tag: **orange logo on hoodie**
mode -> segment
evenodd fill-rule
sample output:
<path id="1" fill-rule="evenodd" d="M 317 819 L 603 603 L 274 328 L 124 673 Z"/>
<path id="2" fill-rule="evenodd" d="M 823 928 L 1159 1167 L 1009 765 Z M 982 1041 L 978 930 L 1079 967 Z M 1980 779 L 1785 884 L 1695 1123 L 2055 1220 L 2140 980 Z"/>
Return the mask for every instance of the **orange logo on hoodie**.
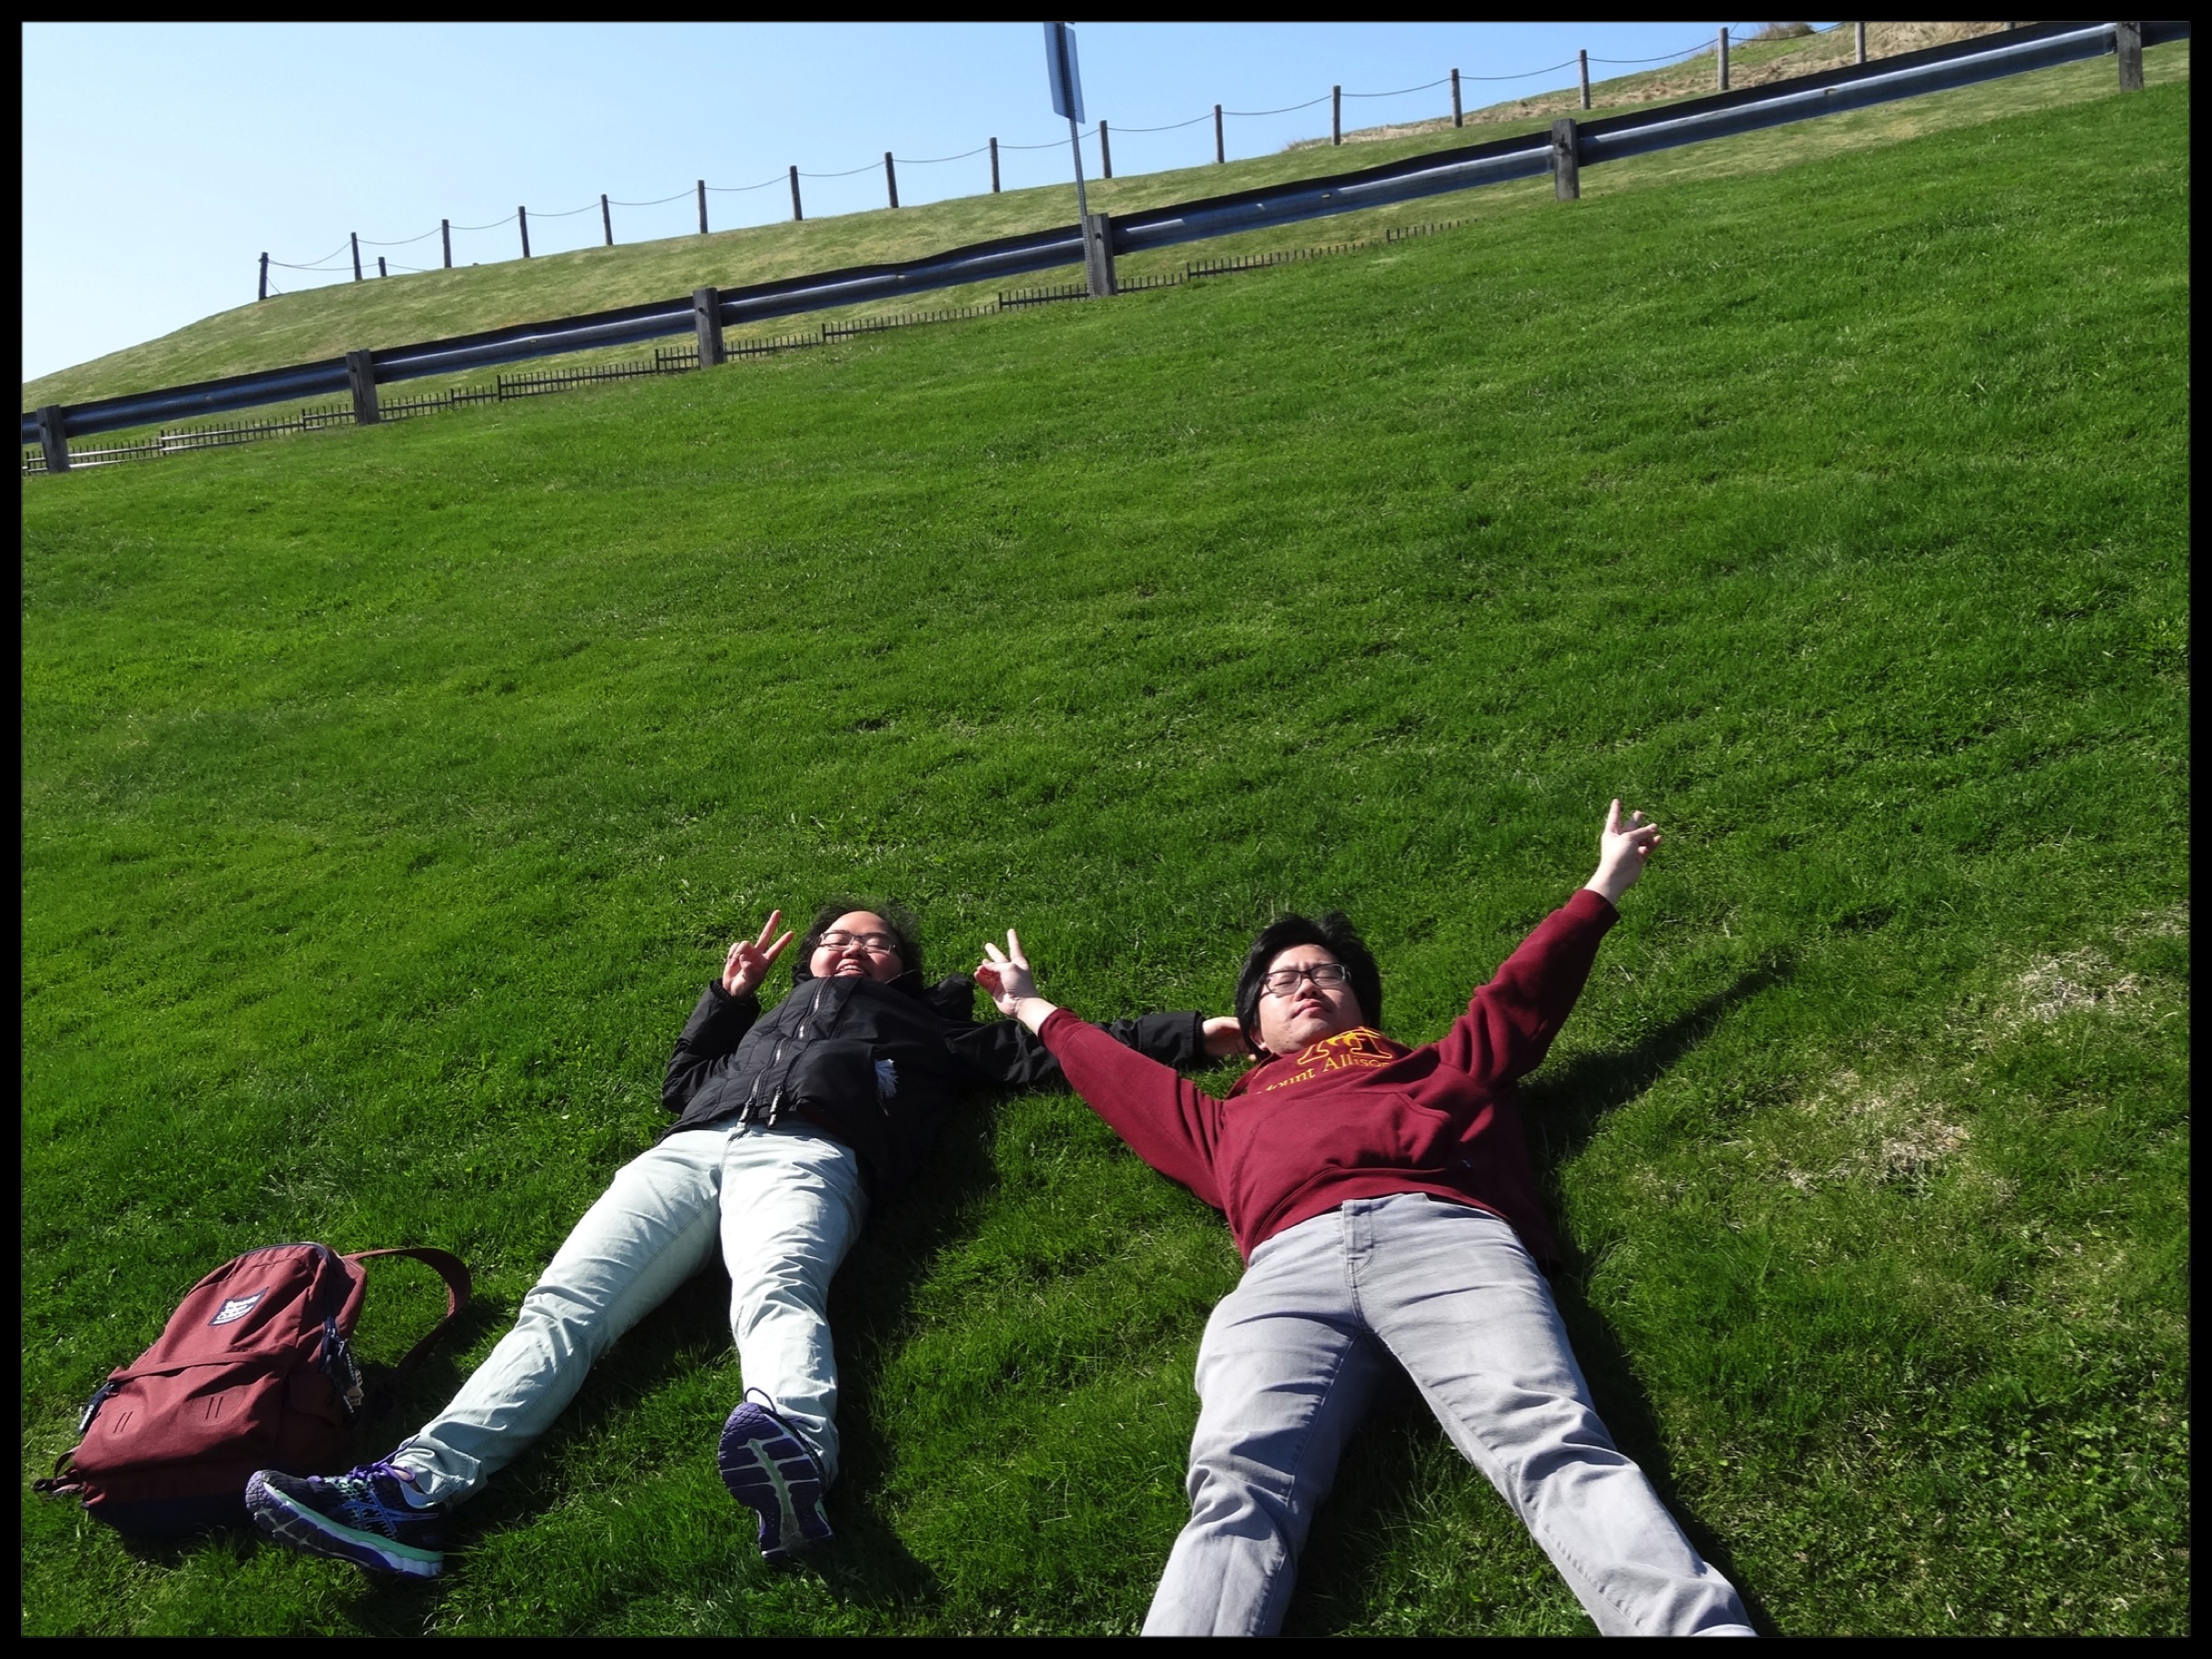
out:
<path id="1" fill-rule="evenodd" d="M 1313 1077 L 1349 1069 L 1371 1069 L 1387 1066 L 1402 1055 L 1392 1041 L 1371 1029 L 1362 1027 L 1335 1034 L 1305 1047 L 1292 1061 L 1295 1072 L 1264 1085 L 1260 1092 L 1266 1092 L 1307 1081 Z"/>

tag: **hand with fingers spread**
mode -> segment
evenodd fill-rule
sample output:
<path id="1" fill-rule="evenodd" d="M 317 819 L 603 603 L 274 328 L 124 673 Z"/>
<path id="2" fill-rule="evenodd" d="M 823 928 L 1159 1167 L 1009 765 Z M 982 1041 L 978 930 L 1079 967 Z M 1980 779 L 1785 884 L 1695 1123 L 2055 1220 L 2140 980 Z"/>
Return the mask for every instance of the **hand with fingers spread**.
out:
<path id="1" fill-rule="evenodd" d="M 1584 886 L 1614 904 L 1640 878 L 1651 852 L 1664 840 L 1658 826 L 1639 810 L 1623 817 L 1620 800 L 1612 800 L 1601 836 L 1601 854 L 1597 871 Z"/>
<path id="2" fill-rule="evenodd" d="M 975 969 L 974 977 L 1001 1012 L 1018 1019 L 1034 1033 L 1056 1008 L 1037 994 L 1032 970 L 1016 932 L 1010 929 L 1006 937 L 1006 948 L 1003 952 L 995 944 L 984 944 L 985 959 Z"/>
<path id="3" fill-rule="evenodd" d="M 722 988 L 733 998 L 741 998 L 756 991 L 778 956 L 789 946 L 794 935 L 789 929 L 770 942 L 781 920 L 781 912 L 772 910 L 756 939 L 740 940 L 731 945 L 721 978 Z"/>

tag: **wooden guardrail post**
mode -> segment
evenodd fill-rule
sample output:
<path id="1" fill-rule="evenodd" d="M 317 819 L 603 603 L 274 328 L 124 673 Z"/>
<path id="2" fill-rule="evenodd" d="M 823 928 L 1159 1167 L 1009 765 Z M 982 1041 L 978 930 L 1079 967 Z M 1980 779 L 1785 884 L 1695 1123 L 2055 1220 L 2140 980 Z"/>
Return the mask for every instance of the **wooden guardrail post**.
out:
<path id="1" fill-rule="evenodd" d="M 450 218 L 441 218 L 441 226 L 443 268 L 452 269 L 453 260 L 451 243 Z"/>
<path id="2" fill-rule="evenodd" d="M 1117 286 L 1109 215 L 1101 213 L 1088 216 L 1083 224 L 1083 244 L 1086 282 L 1088 298 L 1111 297 L 1117 292 Z"/>
<path id="3" fill-rule="evenodd" d="M 693 300 L 694 319 L 700 367 L 703 369 L 722 365 L 727 360 L 720 312 L 720 296 L 718 287 L 703 286 L 694 289 Z"/>
<path id="4" fill-rule="evenodd" d="M 994 136 L 989 139 L 991 186 L 993 194 L 1001 193 L 1000 163 L 999 156 L 998 140 Z"/>
<path id="5" fill-rule="evenodd" d="M 69 470 L 65 419 L 63 407 L 59 405 L 43 406 L 37 411 L 37 421 L 41 445 L 46 470 L 51 475 Z"/>
<path id="6" fill-rule="evenodd" d="M 794 222 L 802 222 L 804 218 L 798 171 L 794 164 L 789 167 L 789 180 Z"/>
<path id="7" fill-rule="evenodd" d="M 2122 92 L 2142 91 L 2145 87 L 2143 65 L 2142 23 L 2136 22 L 2115 22 L 2115 49 L 2118 59 L 2119 88 Z"/>
<path id="8" fill-rule="evenodd" d="M 889 208 L 895 209 L 899 206 L 894 161 L 892 152 L 886 150 L 883 157 Z"/>
<path id="9" fill-rule="evenodd" d="M 347 371 L 357 425 L 377 424 L 381 419 L 372 353 L 366 350 L 356 350 L 346 353 Z"/>
<path id="10" fill-rule="evenodd" d="M 1103 178 L 1109 180 L 1112 178 L 1109 125 L 1107 120 L 1102 117 L 1098 126 L 1100 142 L 1101 170 Z"/>
<path id="11" fill-rule="evenodd" d="M 607 193 L 602 193 L 601 201 L 605 245 L 610 247 L 614 245 L 611 225 L 611 213 Z"/>
<path id="12" fill-rule="evenodd" d="M 1718 71 L 1717 81 L 1717 90 L 1724 92 L 1729 90 L 1729 59 L 1730 31 L 1725 26 L 1719 30 L 1717 52 Z"/>
<path id="13" fill-rule="evenodd" d="M 1222 106 L 1218 102 L 1214 107 L 1214 133 L 1216 143 L 1216 164 L 1225 164 L 1225 146 Z"/>
<path id="14" fill-rule="evenodd" d="M 1455 67 L 1450 71 L 1451 97 L 1453 127 L 1458 128 L 1464 127 L 1461 79 L 1460 71 Z"/>
<path id="15" fill-rule="evenodd" d="M 526 209 L 524 206 L 518 205 L 517 215 L 520 230 L 522 255 L 525 260 L 532 256 L 529 240 Z"/>
<path id="16" fill-rule="evenodd" d="M 1592 110 L 1592 103 L 1588 63 L 1588 54 L 1586 49 L 1578 50 L 1578 64 L 1580 88 L 1580 107 L 1584 111 Z"/>
<path id="17" fill-rule="evenodd" d="M 1579 200 L 1579 155 L 1577 124 L 1572 118 L 1561 118 L 1553 123 L 1551 140 L 1552 165 L 1555 180 L 1555 199 L 1562 202 Z"/>

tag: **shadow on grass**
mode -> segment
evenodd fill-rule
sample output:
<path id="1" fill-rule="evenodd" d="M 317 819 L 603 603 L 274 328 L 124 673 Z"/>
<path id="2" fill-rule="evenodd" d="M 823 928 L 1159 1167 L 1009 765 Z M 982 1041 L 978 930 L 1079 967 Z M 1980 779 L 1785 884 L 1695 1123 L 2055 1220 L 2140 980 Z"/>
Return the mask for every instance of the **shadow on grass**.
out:
<path id="1" fill-rule="evenodd" d="M 911 1188 L 877 1210 L 832 1285 L 829 1309 L 840 1359 L 841 1471 L 831 1512 L 841 1543 L 815 1564 L 834 1593 L 873 1605 L 935 1607 L 943 1593 L 935 1573 L 906 1550 L 881 1499 L 896 1469 L 896 1449 L 881 1430 L 876 1384 L 887 1359 L 897 1351 L 912 1325 L 914 1295 L 935 1263 L 974 1230 L 979 1215 L 999 1181 L 992 1155 L 995 1103 L 977 1100 L 956 1110 Z"/>
<path id="2" fill-rule="evenodd" d="M 1371 1592 L 1407 1516 L 1407 1486 L 1420 1477 L 1425 1437 L 1441 1441 L 1441 1432 L 1401 1372 L 1347 1449 L 1338 1487 L 1316 1517 L 1285 1632 L 1333 1634 L 1369 1621 L 1372 1611 Z M 1609 1114 L 1641 1096 L 1706 1039 L 1728 1011 L 1791 978 L 1794 959 L 1781 952 L 1623 1051 L 1583 1055 L 1531 1082 L 1524 1092 L 1533 1162 L 1545 1192 L 1555 1194 L 1557 1171 L 1590 1140 Z M 1570 1237 L 1560 1237 L 1564 1261 L 1551 1280 L 1554 1295 L 1599 1412 L 1621 1451 L 1636 1461 L 1699 1551 L 1735 1586 L 1760 1633 L 1778 1633 L 1754 1590 L 1747 1584 L 1726 1544 L 1683 1502 L 1673 1476 L 1656 1416 L 1618 1333 L 1585 1296 L 1589 1265 Z"/>

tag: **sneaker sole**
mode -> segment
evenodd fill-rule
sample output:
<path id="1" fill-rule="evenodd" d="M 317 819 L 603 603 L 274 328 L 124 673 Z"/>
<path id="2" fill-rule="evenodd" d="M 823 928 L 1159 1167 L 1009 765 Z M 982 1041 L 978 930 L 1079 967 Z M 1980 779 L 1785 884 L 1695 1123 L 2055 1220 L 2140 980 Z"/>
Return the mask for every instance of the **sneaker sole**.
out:
<path id="1" fill-rule="evenodd" d="M 442 1572 L 442 1554 L 343 1526 L 265 1484 L 258 1474 L 248 1482 L 244 1500 L 256 1526 L 266 1534 L 309 1554 L 342 1559 L 371 1571 L 419 1579 L 435 1578 Z"/>
<path id="2" fill-rule="evenodd" d="M 833 1534 L 821 1510 L 822 1488 L 810 1454 L 793 1436 L 780 1430 L 761 1438 L 725 1432 L 718 1451 L 718 1464 L 724 1484 L 737 1502 L 755 1512 L 759 1520 L 759 1548 L 764 1560 L 782 1564 L 797 1551 L 827 1542 Z"/>

